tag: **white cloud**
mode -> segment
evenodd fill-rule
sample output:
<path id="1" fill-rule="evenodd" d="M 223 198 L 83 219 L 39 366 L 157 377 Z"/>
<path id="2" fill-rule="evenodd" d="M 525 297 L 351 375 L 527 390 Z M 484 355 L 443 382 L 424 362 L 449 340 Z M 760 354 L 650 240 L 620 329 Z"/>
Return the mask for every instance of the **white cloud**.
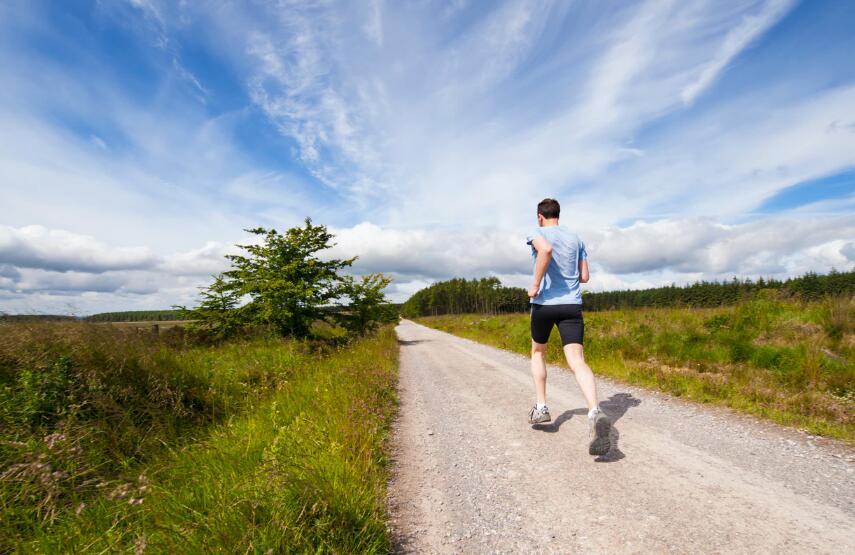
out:
<path id="1" fill-rule="evenodd" d="M 795 184 L 833 174 L 851 167 L 855 162 L 855 133 L 829 129 L 829 123 L 852 117 L 855 100 L 855 86 L 845 86 L 816 93 L 807 98 L 780 102 L 772 106 L 766 106 L 763 92 L 754 93 L 739 101 L 708 112 L 689 123 L 665 132 L 647 148 L 645 155 L 630 161 L 612 173 L 611 182 L 597 189 L 579 193 L 586 204 L 602 201 L 604 195 L 615 199 L 618 210 L 611 213 L 623 219 L 638 217 L 638 205 L 649 207 L 647 216 L 676 215 L 701 215 L 719 218 L 748 213 L 778 191 Z"/>
<path id="2" fill-rule="evenodd" d="M 671 283 L 688 283 L 701 279 L 727 279 L 733 275 L 753 277 L 766 276 L 784 277 L 812 271 L 851 270 L 855 265 L 855 224 L 845 217 L 821 219 L 766 219 L 740 224 L 725 224 L 709 219 L 666 219 L 580 233 L 588 248 L 592 269 L 591 291 L 648 287 Z M 198 287 L 229 266 L 223 255 L 240 252 L 234 244 L 252 242 L 254 236 L 225 243 L 211 241 L 202 247 L 159 257 L 132 248 L 104 246 L 91 238 L 54 230 L 36 229 L 13 230 L 21 251 L 43 254 L 9 257 L 12 249 L 0 250 L 0 310 L 10 312 L 16 307 L 30 307 L 35 294 L 51 295 L 51 306 L 63 303 L 103 310 L 132 306 L 152 308 L 195 303 Z M 351 271 L 357 274 L 382 271 L 395 279 L 388 293 L 393 300 L 402 301 L 431 282 L 452 277 L 474 278 L 495 275 L 508 285 L 527 286 L 531 269 L 530 249 L 524 242 L 525 233 L 483 229 L 396 229 L 365 222 L 349 228 L 332 229 L 337 245 L 324 256 L 344 258 L 360 256 Z M 99 293 L 98 297 L 82 297 L 85 292 Z"/>
<path id="3" fill-rule="evenodd" d="M 144 284 L 134 274 L 121 272 L 90 273 L 71 271 L 61 272 L 38 269 L 23 269 L 19 278 L 10 286 L 5 288 L 18 293 L 45 292 L 67 294 L 78 294 L 87 292 L 114 293 L 121 291 L 138 294 L 147 294 L 156 292 L 157 288 L 154 283 Z"/>
<path id="4" fill-rule="evenodd" d="M 29 226 L 18 228 L 0 225 L 0 264 L 21 268 L 36 268 L 60 272 L 73 271 L 100 273 L 111 270 L 148 268 L 154 265 L 157 257 L 146 247 L 110 247 L 91 237 L 79 235 L 60 230 L 51 230 L 41 226 Z"/>
<path id="5" fill-rule="evenodd" d="M 711 219 L 666 219 L 580 233 L 587 246 L 593 270 L 592 290 L 651 287 L 671 283 L 690 283 L 700 279 L 728 279 L 733 276 L 757 277 L 764 276 L 784 277 L 812 271 L 822 273 L 832 270 L 849 270 L 855 267 L 852 254 L 855 241 L 855 227 L 850 218 L 839 217 L 820 220 L 782 218 L 761 220 L 740 224 L 723 224 Z M 524 234 L 482 230 L 459 230 L 389 229 L 366 222 L 350 228 L 335 230 L 338 245 L 331 254 L 339 256 L 360 255 L 353 271 L 362 272 L 382 271 L 396 275 L 400 287 L 392 292 L 397 295 L 409 290 L 409 283 L 422 284 L 455 276 L 470 278 L 495 275 L 512 285 L 525 286 L 530 279 L 531 264 L 530 251 L 524 242 Z"/>
<path id="6" fill-rule="evenodd" d="M 847 240 L 855 238 L 855 225 L 850 218 L 839 217 L 820 220 L 768 219 L 737 225 L 725 225 L 710 219 L 669 219 L 652 222 L 639 222 L 624 228 L 614 228 L 590 234 L 589 249 L 592 259 L 597 261 L 606 271 L 622 274 L 668 269 L 684 273 L 694 273 L 708 275 L 765 275 L 796 274 L 811 271 L 829 271 L 833 266 L 840 270 L 847 269 L 847 259 L 841 251 Z"/>
<path id="7" fill-rule="evenodd" d="M 385 229 L 372 223 L 364 222 L 351 228 L 334 230 L 336 246 L 330 251 L 330 256 L 343 257 L 360 256 L 353 268 L 359 272 L 387 272 L 411 277 L 436 279 L 454 276 L 471 276 L 490 273 L 512 272 L 520 267 L 520 263 L 526 255 L 526 247 L 515 234 L 502 231 L 480 230 L 469 230 L 465 232 L 449 229 Z"/>
<path id="8" fill-rule="evenodd" d="M 218 242 L 209 242 L 200 248 L 165 256 L 162 262 L 158 265 L 158 269 L 176 276 L 209 276 L 218 274 L 228 269 L 228 262 L 224 257 L 228 254 L 238 254 L 243 252 L 233 244 L 226 244 Z M 247 244 L 253 242 L 248 240 L 240 244 Z"/>

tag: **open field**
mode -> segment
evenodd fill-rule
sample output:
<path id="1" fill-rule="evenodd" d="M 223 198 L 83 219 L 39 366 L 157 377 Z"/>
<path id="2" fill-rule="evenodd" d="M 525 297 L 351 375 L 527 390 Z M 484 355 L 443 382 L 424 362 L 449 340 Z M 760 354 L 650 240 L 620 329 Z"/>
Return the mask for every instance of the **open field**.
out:
<path id="1" fill-rule="evenodd" d="M 850 297 L 807 303 L 758 298 L 732 307 L 701 309 L 634 309 L 586 313 L 585 346 L 586 356 L 596 373 L 700 402 L 721 404 L 815 433 L 850 441 L 855 440 L 855 301 Z M 521 354 L 528 354 L 530 349 L 529 319 L 527 314 L 493 316 L 467 315 L 427 317 L 416 319 L 422 324 Z M 557 330 L 553 330 L 546 356 L 549 362 L 565 365 Z"/>
<path id="2" fill-rule="evenodd" d="M 389 548 L 384 506 L 387 473 L 384 444 L 395 405 L 397 345 L 391 328 L 338 348 L 326 342 L 259 338 L 209 346 L 180 344 L 172 333 L 157 337 L 111 326 L 76 323 L 3 324 L 0 354 L 0 551 L 55 552 L 247 552 L 324 550 L 337 552 L 384 551 Z"/>

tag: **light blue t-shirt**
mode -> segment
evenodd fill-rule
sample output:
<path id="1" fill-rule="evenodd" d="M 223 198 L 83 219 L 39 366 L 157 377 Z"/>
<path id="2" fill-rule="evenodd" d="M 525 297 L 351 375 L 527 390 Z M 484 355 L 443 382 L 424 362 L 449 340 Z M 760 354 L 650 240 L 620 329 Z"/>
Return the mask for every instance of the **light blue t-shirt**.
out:
<path id="1" fill-rule="evenodd" d="M 537 296 L 532 299 L 533 304 L 547 305 L 570 304 L 582 304 L 582 298 L 580 286 L 579 261 L 587 258 L 585 246 L 575 233 L 560 225 L 559 226 L 537 227 L 527 236 L 527 244 L 531 247 L 533 267 L 538 253 L 531 243 L 536 236 L 542 236 L 552 247 L 552 257 L 541 285 L 541 289 Z"/>

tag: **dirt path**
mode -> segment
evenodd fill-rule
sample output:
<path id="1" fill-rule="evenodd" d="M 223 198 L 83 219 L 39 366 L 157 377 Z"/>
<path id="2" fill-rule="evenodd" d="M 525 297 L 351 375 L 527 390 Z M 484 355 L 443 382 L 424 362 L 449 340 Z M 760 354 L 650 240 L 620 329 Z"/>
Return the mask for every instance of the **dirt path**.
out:
<path id="1" fill-rule="evenodd" d="M 554 422 L 534 428 L 525 421 L 533 396 L 528 359 L 405 321 L 397 329 L 401 346 L 400 384 L 401 414 L 396 424 L 394 466 L 389 503 L 397 549 L 404 552 L 671 553 L 855 553 L 855 449 L 725 411 L 682 402 L 648 391 L 603 380 L 599 381 L 602 406 L 615 422 L 613 451 L 598 460 L 587 454 L 585 405 L 568 370 L 549 367 L 548 401 Z"/>

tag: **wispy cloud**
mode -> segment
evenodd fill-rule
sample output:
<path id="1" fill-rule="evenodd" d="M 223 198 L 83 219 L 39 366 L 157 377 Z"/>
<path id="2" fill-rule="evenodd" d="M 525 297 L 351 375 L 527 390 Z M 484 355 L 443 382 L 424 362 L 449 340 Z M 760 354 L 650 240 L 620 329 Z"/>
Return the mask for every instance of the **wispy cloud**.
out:
<path id="1" fill-rule="evenodd" d="M 745 15 L 739 24 L 727 33 L 713 58 L 701 67 L 698 77 L 681 91 L 681 98 L 686 104 L 690 104 L 712 84 L 724 68 L 744 49 L 756 38 L 764 33 L 771 27 L 792 8 L 796 0 L 774 0 L 762 5 L 756 14 Z"/>
<path id="2" fill-rule="evenodd" d="M 501 4 L 453 38 L 444 40 L 441 27 L 425 26 L 418 35 L 389 35 L 380 51 L 358 49 L 359 36 L 348 36 L 332 5 L 290 8 L 279 16 L 278 34 L 254 34 L 248 52 L 261 63 L 248 83 L 254 99 L 287 135 L 297 140 L 301 158 L 325 184 L 346 190 L 365 204 L 388 207 L 390 222 L 451 223 L 479 205 L 508 222 L 522 223 L 515 207 L 549 190 L 557 195 L 575 191 L 577 183 L 598 179 L 618 164 L 645 151 L 630 144 L 643 125 L 680 108 L 711 85 L 727 64 L 787 11 L 789 2 L 754 3 L 720 13 L 709 4 L 652 2 L 627 7 L 608 17 L 598 19 L 567 42 L 560 28 L 580 15 L 563 5 L 521 2 Z M 559 75 L 555 85 L 543 90 L 544 75 Z M 439 47 L 429 53 L 426 44 L 439 42 Z M 355 57 L 369 55 L 370 65 Z M 623 215 L 603 214 L 607 221 Z M 540 66 L 555 72 L 538 74 Z M 402 61 L 399 52 L 413 56 Z"/>
<path id="3" fill-rule="evenodd" d="M 375 42 L 378 47 L 382 47 L 384 34 L 383 23 L 383 0 L 371 0 L 369 7 L 368 19 L 364 27 L 364 30 L 368 37 Z"/>

